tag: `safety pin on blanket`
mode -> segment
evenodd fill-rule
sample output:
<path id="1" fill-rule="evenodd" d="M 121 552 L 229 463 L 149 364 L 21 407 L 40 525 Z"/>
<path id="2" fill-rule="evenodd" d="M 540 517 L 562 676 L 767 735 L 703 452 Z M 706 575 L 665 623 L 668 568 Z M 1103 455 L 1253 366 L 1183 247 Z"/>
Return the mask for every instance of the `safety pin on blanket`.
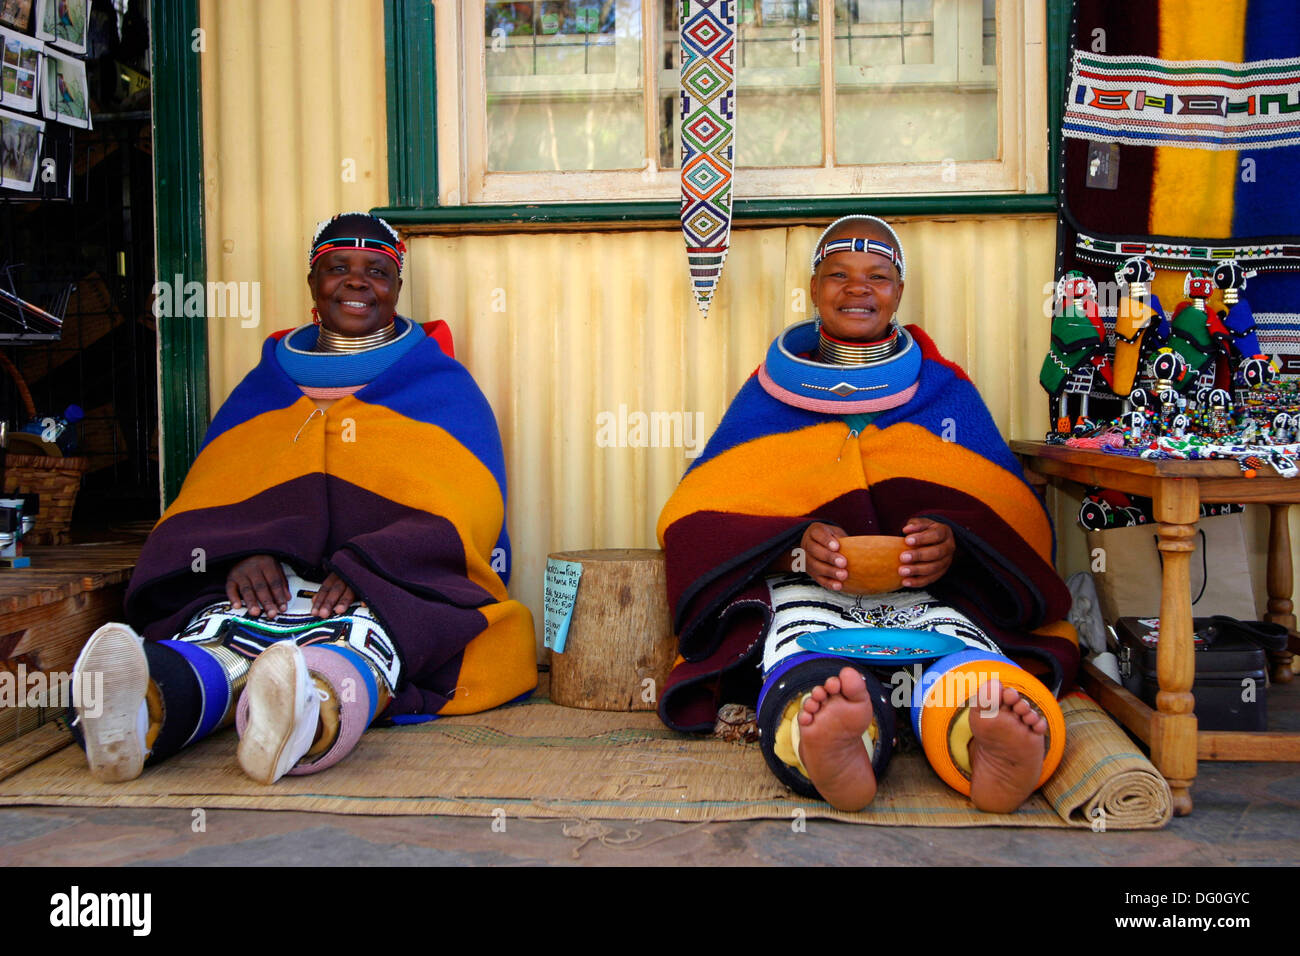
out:
<path id="1" fill-rule="evenodd" d="M 849 433 L 841 444 L 836 460 L 837 462 L 841 461 L 843 448 L 851 438 L 856 438 L 859 434 L 859 430 L 850 427 Z"/>
<path id="2" fill-rule="evenodd" d="M 296 443 L 302 432 L 316 415 L 320 415 L 324 418 L 324 411 L 316 407 L 304 422 L 295 435 L 292 443 Z"/>

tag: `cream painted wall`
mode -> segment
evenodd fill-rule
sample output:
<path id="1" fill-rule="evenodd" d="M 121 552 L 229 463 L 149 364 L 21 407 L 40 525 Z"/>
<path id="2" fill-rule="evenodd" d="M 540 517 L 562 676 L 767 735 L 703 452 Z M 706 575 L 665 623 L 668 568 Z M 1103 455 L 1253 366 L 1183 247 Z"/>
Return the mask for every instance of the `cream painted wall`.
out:
<path id="1" fill-rule="evenodd" d="M 681 238 L 674 230 L 413 237 L 400 310 L 422 321 L 442 317 L 453 327 L 459 357 L 476 377 L 498 415 L 507 455 L 515 564 L 511 590 L 540 616 L 542 570 L 548 552 L 571 548 L 653 546 L 654 520 L 689 460 L 683 447 L 600 447 L 596 441 L 600 413 L 680 413 L 693 424 L 699 416 L 706 437 L 779 328 L 802 318 L 808 256 L 815 227 L 738 229 L 710 318 L 701 320 L 691 301 Z M 209 335 L 213 410 L 253 365 L 266 334 L 309 321 L 305 255 L 315 222 L 335 212 L 385 205 L 387 198 L 382 4 L 373 0 L 204 0 L 201 5 L 207 255 L 210 280 L 260 282 L 261 322 L 243 329 L 238 319 L 212 320 Z M 897 225 L 907 252 L 909 275 L 900 316 L 925 327 L 948 357 L 967 368 L 1008 437 L 1039 438 L 1047 426 L 1046 404 L 1036 378 L 1049 336 L 1043 306 L 1053 269 L 1054 223 L 1052 216 L 910 220 Z M 1066 507 L 1058 510 L 1063 573 L 1085 567 L 1083 539 Z"/>

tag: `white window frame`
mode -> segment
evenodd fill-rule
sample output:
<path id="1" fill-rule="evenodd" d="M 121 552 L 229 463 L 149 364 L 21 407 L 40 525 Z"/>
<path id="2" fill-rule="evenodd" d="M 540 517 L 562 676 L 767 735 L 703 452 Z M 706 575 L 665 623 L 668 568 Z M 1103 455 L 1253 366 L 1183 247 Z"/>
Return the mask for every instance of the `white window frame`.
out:
<path id="1" fill-rule="evenodd" d="M 741 167 L 736 171 L 735 198 L 805 198 L 862 195 L 976 195 L 992 193 L 1043 193 L 1048 185 L 1046 10 L 1041 0 L 997 0 L 997 67 L 983 65 L 982 42 L 966 44 L 956 68 L 958 83 L 975 88 L 995 81 L 999 96 L 999 146 L 997 159 L 835 166 L 834 96 L 821 96 L 824 165 L 775 168 Z M 597 171 L 487 172 L 484 0 L 436 0 L 439 198 L 441 205 L 563 203 L 677 199 L 681 193 L 677 170 L 658 168 L 659 91 L 642 96 L 647 159 L 640 169 Z M 871 82 L 912 89 L 952 82 L 941 64 L 872 67 Z M 957 11 L 958 31 L 983 37 L 982 4 L 973 0 L 934 0 L 936 50 Z M 658 38 L 654 35 L 659 5 L 676 0 L 642 0 L 642 76 L 675 78 L 675 71 L 660 69 Z M 820 57 L 822 90 L 833 90 L 837 79 L 848 82 L 859 67 L 832 64 L 830 55 Z M 833 50 L 834 20 L 823 14 L 819 19 L 820 50 Z M 833 0 L 822 0 L 823 10 L 833 9 Z"/>

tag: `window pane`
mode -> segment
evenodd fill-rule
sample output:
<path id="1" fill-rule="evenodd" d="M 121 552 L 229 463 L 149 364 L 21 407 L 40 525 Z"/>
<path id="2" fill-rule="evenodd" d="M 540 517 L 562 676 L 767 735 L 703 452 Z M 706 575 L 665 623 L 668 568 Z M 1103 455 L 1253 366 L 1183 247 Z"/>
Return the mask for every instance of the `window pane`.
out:
<path id="1" fill-rule="evenodd" d="M 753 167 L 816 166 L 822 163 L 820 50 L 817 0 L 746 0 L 740 4 L 737 27 L 737 122 L 736 165 Z"/>
<path id="2" fill-rule="evenodd" d="M 658 167 L 665 169 L 679 169 L 681 152 L 680 129 L 680 50 L 679 3 L 675 0 L 664 0 L 658 18 L 661 55 L 659 59 L 660 69 L 658 90 L 659 98 L 659 150 Z"/>
<path id="3" fill-rule="evenodd" d="M 873 65 L 930 64 L 934 62 L 933 37 L 933 0 L 840 0 L 836 5 L 835 52 L 838 64 L 869 64 Z"/>
<path id="4" fill-rule="evenodd" d="M 734 161 L 737 167 L 817 166 L 822 164 L 818 0 L 741 0 L 736 5 L 736 44 L 735 48 L 737 136 Z M 660 84 L 661 106 L 661 167 L 674 168 L 680 164 L 680 52 L 677 2 L 664 2 L 661 14 L 664 58 Z M 669 130 L 672 144 L 669 156 Z"/>
<path id="5" fill-rule="evenodd" d="M 913 163 L 994 159 L 998 157 L 998 96 L 995 61 L 996 39 L 995 0 L 835 0 L 836 160 L 839 164 Z"/>
<path id="6" fill-rule="evenodd" d="M 487 157 L 489 171 L 591 170 L 642 168 L 645 154 L 641 58 L 641 0 L 528 0 L 524 2 L 489 0 L 484 11 Z"/>
<path id="7" fill-rule="evenodd" d="M 983 0 L 983 54 L 982 63 L 986 66 L 996 66 L 996 0 Z"/>

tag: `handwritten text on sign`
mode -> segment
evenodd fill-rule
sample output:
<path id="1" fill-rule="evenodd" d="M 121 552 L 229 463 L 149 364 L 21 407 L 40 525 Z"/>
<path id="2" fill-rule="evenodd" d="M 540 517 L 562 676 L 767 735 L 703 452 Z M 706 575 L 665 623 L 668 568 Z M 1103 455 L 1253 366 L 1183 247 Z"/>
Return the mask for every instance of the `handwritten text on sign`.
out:
<path id="1" fill-rule="evenodd" d="M 545 576 L 544 603 L 544 645 L 557 653 L 563 654 L 582 571 L 582 564 L 555 558 L 548 558 Z"/>

